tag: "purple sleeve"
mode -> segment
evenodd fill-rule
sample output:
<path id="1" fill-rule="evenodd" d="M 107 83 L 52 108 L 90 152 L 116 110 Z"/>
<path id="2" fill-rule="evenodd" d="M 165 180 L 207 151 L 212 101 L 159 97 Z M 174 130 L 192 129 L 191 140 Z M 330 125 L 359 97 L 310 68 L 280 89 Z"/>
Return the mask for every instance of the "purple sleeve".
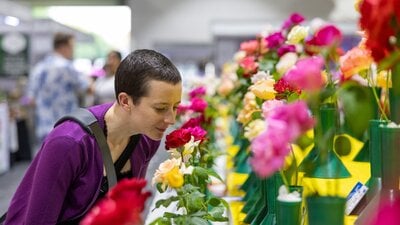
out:
<path id="1" fill-rule="evenodd" d="M 52 225 L 56 224 L 68 189 L 74 178 L 79 171 L 79 165 L 82 165 L 81 158 L 79 155 L 79 151 L 80 147 L 72 138 L 60 137 L 49 140 L 43 147 L 33 175 L 31 195 L 27 207 L 25 223 L 35 225 L 39 224 L 43 225 L 52 224 Z"/>

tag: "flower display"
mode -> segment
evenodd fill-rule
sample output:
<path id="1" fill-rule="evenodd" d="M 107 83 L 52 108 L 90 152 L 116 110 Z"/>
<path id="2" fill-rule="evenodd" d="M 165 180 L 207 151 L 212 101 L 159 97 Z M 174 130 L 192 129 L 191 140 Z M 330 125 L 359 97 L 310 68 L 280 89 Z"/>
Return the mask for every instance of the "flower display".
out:
<path id="1" fill-rule="evenodd" d="M 227 221 L 227 219 L 223 214 L 228 204 L 223 199 L 210 195 L 206 195 L 208 185 L 211 183 L 211 177 L 221 180 L 220 176 L 211 168 L 212 164 L 213 154 L 209 145 L 209 141 L 210 122 L 210 118 L 208 114 L 208 104 L 205 99 L 206 89 L 202 87 L 198 87 L 189 92 L 189 97 L 190 103 L 183 107 L 180 117 L 185 119 L 180 127 L 170 133 L 166 136 L 165 147 L 170 154 L 170 158 L 162 163 L 160 165 L 153 177 L 153 182 L 160 193 L 170 192 L 174 193 L 167 198 L 156 201 L 156 209 L 162 206 L 167 207 L 173 203 L 176 205 L 176 212 L 166 212 L 160 217 L 150 224 L 205 224 L 209 221 Z M 202 127 L 209 127 L 207 131 Z"/>
<path id="2" fill-rule="evenodd" d="M 145 203 L 152 193 L 143 191 L 146 184 L 146 181 L 142 179 L 137 179 L 126 179 L 118 182 L 116 186 L 109 191 L 106 196 L 95 205 L 80 223 L 82 225 L 107 225 L 111 224 L 120 225 L 141 225 L 142 223 L 141 213 L 144 209 Z"/>

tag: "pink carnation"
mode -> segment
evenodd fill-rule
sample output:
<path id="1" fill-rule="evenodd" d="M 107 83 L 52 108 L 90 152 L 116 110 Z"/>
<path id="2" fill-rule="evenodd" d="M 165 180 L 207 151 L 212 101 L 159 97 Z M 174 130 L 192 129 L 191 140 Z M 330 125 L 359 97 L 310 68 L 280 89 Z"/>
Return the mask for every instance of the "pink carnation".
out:
<path id="1" fill-rule="evenodd" d="M 252 152 L 252 156 L 250 160 L 252 167 L 255 172 L 259 177 L 264 178 L 268 177 L 283 167 L 286 154 L 281 154 L 282 152 L 286 152 L 290 151 L 288 144 L 283 148 L 287 150 L 280 151 L 273 147 L 273 141 L 269 137 L 269 132 L 264 132 L 261 134 L 252 141 L 251 146 Z"/>
<path id="2" fill-rule="evenodd" d="M 314 126 L 314 120 L 309 113 L 308 108 L 305 102 L 301 101 L 296 102 L 291 104 L 284 105 L 277 107 L 272 111 L 267 119 L 268 127 L 266 128 L 274 132 L 283 126 L 281 124 L 280 127 L 276 127 L 277 121 L 285 122 L 287 127 L 282 128 L 287 130 L 283 134 L 285 137 L 286 135 L 289 142 L 295 141 L 300 134 L 305 132 L 310 129 Z"/>
<path id="3" fill-rule="evenodd" d="M 206 93 L 206 88 L 203 86 L 199 86 L 201 87 L 198 87 L 189 92 L 190 99 L 192 99 L 196 97 L 203 97 Z"/>
<path id="4" fill-rule="evenodd" d="M 189 127 L 184 130 L 186 130 L 194 137 L 194 141 L 200 141 L 198 140 L 202 141 L 206 139 L 207 131 L 200 127 L 201 126 L 197 126 L 195 127 Z"/>
<path id="5" fill-rule="evenodd" d="M 196 97 L 191 99 L 191 104 L 189 108 L 190 109 L 196 112 L 205 112 L 203 111 L 207 108 L 208 104 L 204 99 L 198 98 Z"/>
<path id="6" fill-rule="evenodd" d="M 310 91 L 319 91 L 325 85 L 325 81 L 322 76 L 322 70 L 324 66 L 324 61 L 322 57 L 313 56 L 311 57 L 299 60 L 294 67 L 285 74 L 283 78 L 292 86 L 303 90 Z"/>
<path id="7" fill-rule="evenodd" d="M 267 118 L 269 113 L 276 107 L 280 106 L 284 104 L 284 102 L 280 100 L 267 100 L 269 101 L 265 101 L 262 105 L 262 111 L 264 118 Z"/>

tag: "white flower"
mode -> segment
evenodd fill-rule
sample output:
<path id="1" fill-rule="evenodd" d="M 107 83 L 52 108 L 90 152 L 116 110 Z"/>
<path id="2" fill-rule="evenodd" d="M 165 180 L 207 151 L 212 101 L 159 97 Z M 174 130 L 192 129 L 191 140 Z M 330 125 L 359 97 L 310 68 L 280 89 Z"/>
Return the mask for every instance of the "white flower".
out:
<path id="1" fill-rule="evenodd" d="M 183 162 L 188 162 L 188 161 L 192 156 L 192 154 L 195 148 L 200 144 L 200 140 L 196 141 L 194 141 L 194 137 L 192 136 L 191 135 L 191 140 L 187 143 L 184 145 L 184 149 L 182 154 L 183 156 Z"/>
<path id="2" fill-rule="evenodd" d="M 177 159 L 181 158 L 181 154 L 180 153 L 176 148 L 172 148 L 172 149 L 166 151 L 169 153 L 170 153 L 171 157 Z"/>
<path id="3" fill-rule="evenodd" d="M 185 163 L 184 165 L 183 163 L 180 169 L 181 173 L 184 174 L 191 175 L 193 172 L 194 167 L 190 165 L 191 166 L 186 167 Z"/>
<path id="4" fill-rule="evenodd" d="M 246 52 L 244 51 L 239 51 L 235 53 L 233 58 L 235 62 L 239 62 L 244 58 L 246 57 Z"/>
<path id="5" fill-rule="evenodd" d="M 312 19 L 310 23 L 311 32 L 314 33 L 320 29 L 322 27 L 328 23 L 326 21 L 322 19 L 317 17 L 317 18 Z"/>
<path id="6" fill-rule="evenodd" d="M 279 189 L 279 194 L 277 198 L 279 201 L 290 202 L 299 202 L 301 201 L 301 197 L 299 192 L 295 191 L 289 193 L 289 191 L 285 185 L 282 185 Z"/>
<path id="7" fill-rule="evenodd" d="M 251 82 L 254 84 L 261 80 L 273 80 L 272 76 L 271 76 L 269 71 L 267 71 L 267 73 L 264 71 L 258 71 L 256 74 L 251 77 Z"/>
<path id="8" fill-rule="evenodd" d="M 245 128 L 244 136 L 250 140 L 250 141 L 252 140 L 260 134 L 265 129 L 266 125 L 264 120 L 258 119 L 257 120 L 251 121 Z"/>
<path id="9" fill-rule="evenodd" d="M 289 53 L 284 54 L 279 61 L 276 66 L 277 72 L 282 75 L 284 74 L 290 69 L 294 66 L 297 61 L 298 57 L 296 53 L 292 52 L 287 52 Z"/>

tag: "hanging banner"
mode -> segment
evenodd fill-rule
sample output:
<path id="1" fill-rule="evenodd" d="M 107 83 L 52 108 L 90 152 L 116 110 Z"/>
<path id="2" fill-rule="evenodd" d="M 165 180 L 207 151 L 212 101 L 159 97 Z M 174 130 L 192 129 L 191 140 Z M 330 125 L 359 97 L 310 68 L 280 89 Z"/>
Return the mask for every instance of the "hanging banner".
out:
<path id="1" fill-rule="evenodd" d="M 9 142 L 8 144 L 9 137 L 8 133 L 9 129 L 9 113 L 8 106 L 6 102 L 0 102 L 0 174 L 4 173 L 8 171 L 10 167 L 10 161 Z"/>
<path id="2" fill-rule="evenodd" d="M 0 76 L 5 77 L 17 77 L 28 74 L 29 67 L 28 54 L 28 35 L 17 32 L 13 32 L 0 35 Z"/>

